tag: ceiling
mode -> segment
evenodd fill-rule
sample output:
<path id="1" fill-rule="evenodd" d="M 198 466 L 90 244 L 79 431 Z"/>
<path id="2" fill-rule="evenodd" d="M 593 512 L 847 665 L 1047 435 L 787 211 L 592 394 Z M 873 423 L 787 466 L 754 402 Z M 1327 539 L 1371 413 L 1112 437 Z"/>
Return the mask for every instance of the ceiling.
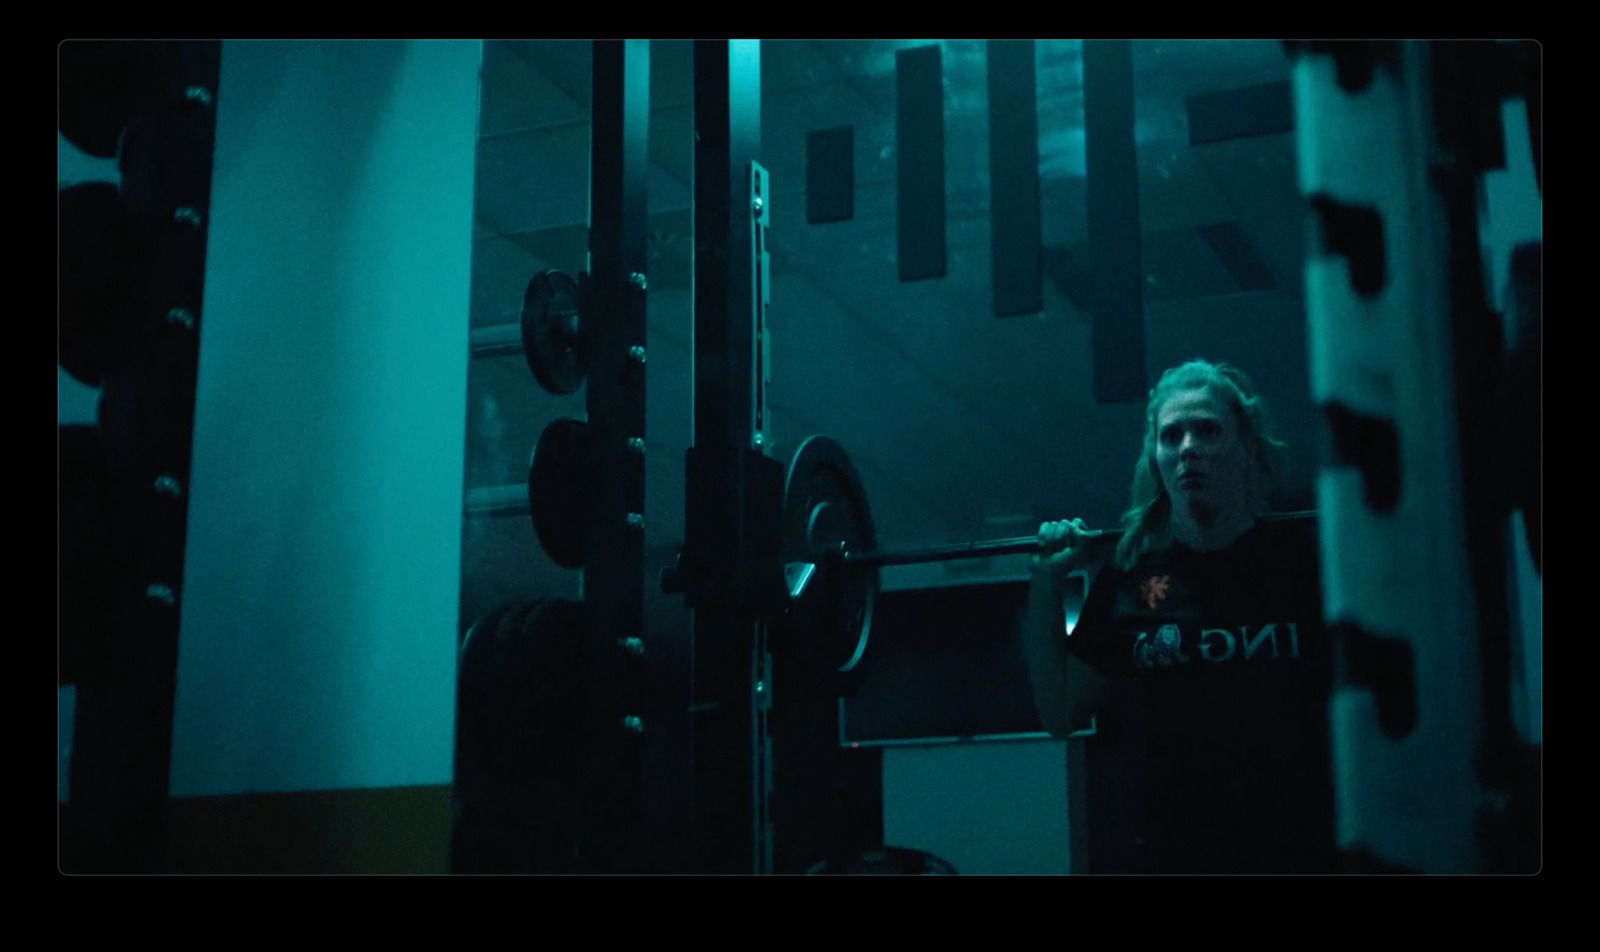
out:
<path id="1" fill-rule="evenodd" d="M 1142 405 L 1096 403 L 1091 391 L 1090 318 L 1083 306 L 1087 266 L 1081 42 L 1036 43 L 1045 306 L 1039 314 L 996 319 L 991 308 L 986 55 L 983 41 L 763 41 L 761 160 L 771 174 L 773 383 L 769 395 L 777 438 L 789 447 L 818 431 L 841 441 L 862 473 L 882 545 L 897 547 L 1033 533 L 1042 519 L 1079 516 L 1098 526 L 1114 522 L 1125 501 L 1141 434 Z M 1166 367 L 1195 356 L 1233 361 L 1249 372 L 1272 402 L 1290 444 L 1293 467 L 1280 506 L 1306 509 L 1310 500 L 1316 418 L 1310 402 L 1301 285 L 1302 217 L 1289 135 L 1281 133 L 1191 146 L 1185 102 L 1195 95 L 1285 81 L 1290 65 L 1275 41 L 1135 42 L 1135 119 L 1145 280 L 1144 315 L 1149 383 Z M 517 319 L 524 284 L 541 269 L 582 270 L 586 260 L 590 44 L 572 41 L 490 41 L 484 50 L 472 289 L 472 323 L 480 338 Z M 647 383 L 647 539 L 654 550 L 683 538 L 684 463 L 691 415 L 691 311 L 692 53 L 687 40 L 651 43 L 650 270 Z M 944 72 L 948 265 L 944 278 L 902 283 L 896 269 L 895 50 L 939 42 Z M 537 435 L 554 418 L 584 416 L 583 392 L 560 398 L 539 389 L 518 352 L 474 359 L 469 380 L 468 492 L 521 485 Z M 525 517 L 469 519 L 464 613 L 484 607 L 478 602 L 574 584 L 542 560 Z M 805 216 L 806 133 L 846 125 L 854 127 L 854 218 L 811 226 Z"/>

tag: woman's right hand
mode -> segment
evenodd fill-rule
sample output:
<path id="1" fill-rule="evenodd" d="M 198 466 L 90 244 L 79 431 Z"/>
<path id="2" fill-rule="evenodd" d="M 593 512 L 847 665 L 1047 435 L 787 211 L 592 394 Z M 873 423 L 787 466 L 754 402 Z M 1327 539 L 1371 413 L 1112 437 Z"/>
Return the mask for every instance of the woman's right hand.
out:
<path id="1" fill-rule="evenodd" d="M 1032 569 L 1034 577 L 1058 586 L 1073 572 L 1086 568 L 1091 560 L 1088 547 L 1080 536 L 1089 530 L 1081 518 L 1043 523 L 1039 531 L 1039 551 L 1032 556 Z"/>

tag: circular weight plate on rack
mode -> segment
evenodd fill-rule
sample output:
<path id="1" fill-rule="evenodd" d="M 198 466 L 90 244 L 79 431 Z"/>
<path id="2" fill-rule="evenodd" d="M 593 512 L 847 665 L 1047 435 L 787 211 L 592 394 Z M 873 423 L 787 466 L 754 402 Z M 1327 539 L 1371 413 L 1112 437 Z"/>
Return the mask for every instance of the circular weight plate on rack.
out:
<path id="1" fill-rule="evenodd" d="M 457 752 L 458 773 L 463 762 L 471 764 L 475 770 L 479 769 L 487 748 L 493 745 L 497 735 L 494 688 L 497 670 L 502 667 L 501 626 L 508 619 L 524 617 L 538 603 L 513 602 L 498 607 L 476 620 L 464 635 L 458 653 L 457 682 Z M 464 782 L 458 774 L 457 782 Z"/>
<path id="2" fill-rule="evenodd" d="M 590 792 L 602 777 L 605 721 L 591 667 L 581 601 L 543 599 L 499 609 L 480 620 L 469 633 L 461 664 L 451 867 L 459 872 L 570 873 L 587 871 L 579 850 Z"/>
<path id="3" fill-rule="evenodd" d="M 531 462 L 528 479 L 530 512 L 540 544 L 557 564 L 570 569 L 582 568 L 594 532 L 599 474 L 592 430 L 585 422 L 569 419 L 558 419 L 547 425 L 541 435 Z"/>
<path id="4" fill-rule="evenodd" d="M 850 672 L 860 664 L 868 644 L 880 579 L 878 567 L 846 567 L 839 557 L 840 544 L 852 551 L 875 551 L 876 537 L 865 492 L 858 474 L 841 445 L 826 436 L 814 436 L 803 442 L 790 462 L 786 473 L 782 552 L 785 563 L 810 562 L 818 567 L 801 600 L 805 618 L 815 625 L 814 642 L 829 664 L 841 672 Z"/>
<path id="5" fill-rule="evenodd" d="M 582 339 L 581 303 L 578 283 L 569 275 L 558 270 L 547 270 L 534 276 L 526 287 L 521 318 L 521 331 L 525 357 L 535 378 L 544 389 L 554 394 L 571 394 L 581 386 L 586 376 L 586 359 Z"/>
<path id="6" fill-rule="evenodd" d="M 115 619 L 116 571 L 113 541 L 116 537 L 109 464 L 96 426 L 75 424 L 58 426 L 58 685 L 77 684 L 113 661 L 109 656 Z"/>
<path id="7" fill-rule="evenodd" d="M 69 142 L 88 155 L 102 159 L 115 159 L 122 132 L 135 112 L 161 90 L 170 64 L 180 45 L 174 42 L 71 40 L 58 47 L 58 130 Z"/>
<path id="8" fill-rule="evenodd" d="M 602 719 L 594 699 L 601 693 L 591 688 L 590 668 L 581 601 L 541 599 L 502 608 L 482 618 L 469 634 L 459 667 L 462 746 L 487 778 L 497 781 L 572 785 L 587 779 L 596 748 L 595 732 Z"/>
<path id="9" fill-rule="evenodd" d="M 127 349 L 139 309 L 138 295 L 142 285 L 140 271 L 144 246 L 133 216 L 115 184 L 94 181 L 58 190 L 59 242 L 58 294 L 58 365 L 86 386 L 99 387 L 109 366 Z"/>
<path id="10" fill-rule="evenodd" d="M 501 619 L 522 603 L 509 603 L 497 607 L 485 615 L 478 618 L 461 634 L 458 650 L 458 679 L 466 678 L 471 670 L 468 659 L 478 657 L 477 653 L 494 632 Z"/>
<path id="11" fill-rule="evenodd" d="M 517 651 L 510 657 L 519 687 L 518 722 L 525 733 L 525 748 L 537 755 L 537 776 L 543 783 L 570 786 L 582 784 L 592 775 L 599 748 L 597 730 L 601 721 L 596 702 L 602 692 L 593 685 L 582 601 L 550 600 L 526 619 Z"/>

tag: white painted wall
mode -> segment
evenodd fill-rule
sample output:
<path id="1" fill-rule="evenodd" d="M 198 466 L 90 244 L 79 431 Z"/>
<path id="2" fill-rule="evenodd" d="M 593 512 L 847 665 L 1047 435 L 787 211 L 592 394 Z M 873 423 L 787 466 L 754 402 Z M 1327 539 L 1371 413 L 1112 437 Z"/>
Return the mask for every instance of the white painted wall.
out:
<path id="1" fill-rule="evenodd" d="M 1044 739 L 1016 741 L 889 747 L 883 753 L 884 838 L 887 845 L 923 850 L 949 862 L 962 875 L 1066 874 L 1072 872 L 1068 817 L 1067 741 Z"/>
<path id="2" fill-rule="evenodd" d="M 223 44 L 176 697 L 171 793 L 180 796 L 449 783 L 451 774 L 468 342 L 470 257 L 481 42 L 266 42 Z"/>

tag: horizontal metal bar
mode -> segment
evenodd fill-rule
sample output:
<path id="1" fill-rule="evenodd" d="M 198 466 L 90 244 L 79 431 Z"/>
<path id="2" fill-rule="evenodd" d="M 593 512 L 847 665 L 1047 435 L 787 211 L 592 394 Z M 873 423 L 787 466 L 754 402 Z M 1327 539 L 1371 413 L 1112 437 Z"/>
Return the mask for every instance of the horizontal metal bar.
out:
<path id="1" fill-rule="evenodd" d="M 523 349 L 520 320 L 507 323 L 492 325 L 472 329 L 470 333 L 470 353 L 472 358 L 501 356 L 512 353 L 522 353 Z"/>
<path id="2" fill-rule="evenodd" d="M 939 546 L 895 552 L 845 552 L 844 559 L 852 564 L 881 566 L 915 564 L 1026 553 L 1038 551 L 1038 538 L 1033 536 Z M 1084 533 L 1085 537 L 1094 542 L 1107 533 Z"/>
<path id="3" fill-rule="evenodd" d="M 845 561 L 852 564 L 881 566 L 913 564 L 1036 552 L 1038 548 L 1037 536 L 1029 536 L 979 542 L 957 544 L 894 552 L 844 552 Z M 1091 545 L 1110 543 L 1119 540 L 1123 534 L 1123 529 L 1109 530 L 1091 530 L 1080 534 L 1080 539 Z M 1316 511 L 1295 511 L 1269 514 L 1262 518 L 1267 522 L 1279 522 L 1315 520 Z"/>
<path id="4" fill-rule="evenodd" d="M 525 512 L 529 510 L 528 487 L 519 483 L 504 486 L 484 487 L 466 490 L 465 513 L 470 516 L 503 514 Z"/>

